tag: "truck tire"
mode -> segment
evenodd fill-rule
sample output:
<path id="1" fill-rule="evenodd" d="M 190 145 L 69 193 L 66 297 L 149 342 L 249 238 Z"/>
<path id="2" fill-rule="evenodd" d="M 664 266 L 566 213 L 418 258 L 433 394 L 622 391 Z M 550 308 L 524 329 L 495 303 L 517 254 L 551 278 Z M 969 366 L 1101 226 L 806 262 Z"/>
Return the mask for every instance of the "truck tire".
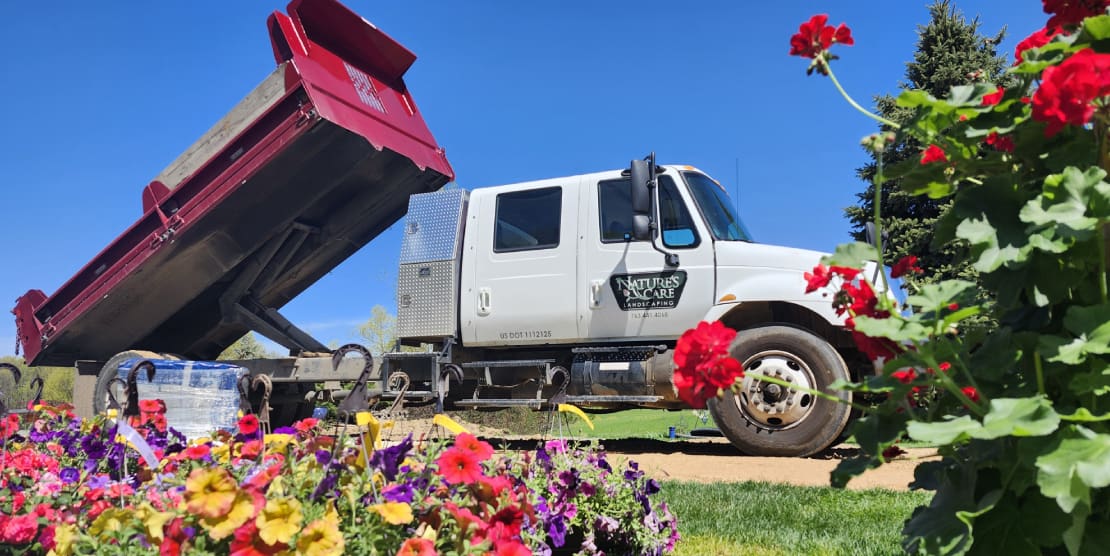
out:
<path id="1" fill-rule="evenodd" d="M 775 325 L 740 331 L 731 347 L 731 355 L 742 363 L 746 374 L 740 393 L 726 392 L 723 399 L 715 398 L 708 401 L 708 407 L 721 432 L 743 453 L 755 456 L 805 457 L 821 452 L 837 441 L 847 424 L 851 408 L 848 404 L 836 402 L 801 392 L 758 381 L 756 373 L 773 376 L 838 396 L 845 401 L 850 401 L 850 393 L 829 391 L 827 386 L 839 379 L 848 379 L 847 366 L 837 351 L 825 340 L 807 331 L 789 326 Z"/>
<path id="2" fill-rule="evenodd" d="M 136 358 L 166 360 L 175 360 L 180 359 L 175 356 L 142 350 L 128 350 L 112 356 L 103 366 L 97 375 L 93 398 L 93 414 L 99 414 L 107 410 L 108 400 L 108 391 L 109 383 L 117 376 L 116 371 L 120 364 L 130 359 Z M 122 391 L 113 391 L 118 403 L 123 404 Z"/>

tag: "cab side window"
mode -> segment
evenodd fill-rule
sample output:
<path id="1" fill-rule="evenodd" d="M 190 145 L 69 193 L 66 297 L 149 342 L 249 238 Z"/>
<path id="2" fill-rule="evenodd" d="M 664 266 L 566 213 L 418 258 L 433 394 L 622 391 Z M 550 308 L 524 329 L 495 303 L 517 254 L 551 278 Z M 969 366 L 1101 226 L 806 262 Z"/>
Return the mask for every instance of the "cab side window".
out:
<path id="1" fill-rule="evenodd" d="M 600 181 L 598 188 L 600 223 L 599 221 L 601 243 L 632 242 L 631 181 L 627 179 Z M 670 176 L 664 175 L 658 177 L 659 187 L 659 211 L 663 245 L 672 248 L 689 248 L 696 247 L 700 241 L 690 214 L 678 191 L 674 181 Z"/>
<path id="2" fill-rule="evenodd" d="M 496 200 L 496 219 L 494 233 L 494 252 L 510 252 L 553 248 L 559 245 L 561 213 L 561 196 L 562 190 L 559 186 L 540 189 L 499 194 Z"/>

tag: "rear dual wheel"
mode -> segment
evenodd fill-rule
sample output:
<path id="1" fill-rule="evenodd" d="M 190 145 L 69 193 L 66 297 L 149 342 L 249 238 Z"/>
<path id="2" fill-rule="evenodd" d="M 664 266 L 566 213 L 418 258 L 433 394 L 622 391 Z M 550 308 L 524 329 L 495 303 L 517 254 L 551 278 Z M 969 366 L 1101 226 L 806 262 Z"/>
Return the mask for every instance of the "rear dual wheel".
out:
<path id="1" fill-rule="evenodd" d="M 850 393 L 830 391 L 827 387 L 838 379 L 848 380 L 848 368 L 838 352 L 825 340 L 807 331 L 789 326 L 776 325 L 740 331 L 731 348 L 731 355 L 742 363 L 745 373 L 739 393 L 727 392 L 723 399 L 712 398 L 707 405 L 721 432 L 743 453 L 760 456 L 805 457 L 821 452 L 836 442 L 847 424 L 851 407 L 845 403 L 839 403 L 798 390 L 759 380 L 758 375 L 773 377 L 806 388 L 832 394 L 846 402 L 850 400 Z"/>

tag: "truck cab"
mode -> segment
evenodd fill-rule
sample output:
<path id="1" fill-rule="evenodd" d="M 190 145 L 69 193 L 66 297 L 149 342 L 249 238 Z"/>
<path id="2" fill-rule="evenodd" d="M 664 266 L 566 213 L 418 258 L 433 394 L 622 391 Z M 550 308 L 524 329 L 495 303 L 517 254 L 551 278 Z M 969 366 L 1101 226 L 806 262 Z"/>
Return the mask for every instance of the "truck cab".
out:
<path id="1" fill-rule="evenodd" d="M 870 364 L 859 356 L 839 317 L 820 293 L 806 294 L 803 274 L 819 262 L 823 253 L 754 243 L 737 215 L 726 191 L 717 181 L 693 166 L 656 166 L 651 159 L 646 172 L 642 161 L 633 161 L 632 168 L 490 187 L 414 195 L 406 225 L 399 285 L 398 326 L 402 342 L 450 343 L 446 359 L 457 368 L 456 378 L 470 385 L 447 400 L 464 407 L 527 405 L 538 408 L 560 395 L 588 408 L 634 407 L 686 408 L 673 391 L 671 352 L 679 336 L 702 321 L 719 320 L 739 332 L 732 354 L 745 366 L 814 389 L 826 389 L 831 382 L 870 371 Z M 709 407 L 720 429 L 744 452 L 766 455 L 809 455 L 830 446 L 840 435 L 848 419 L 848 406 L 746 378 L 743 391 Z M 386 356 L 386 372 L 403 366 Z"/>

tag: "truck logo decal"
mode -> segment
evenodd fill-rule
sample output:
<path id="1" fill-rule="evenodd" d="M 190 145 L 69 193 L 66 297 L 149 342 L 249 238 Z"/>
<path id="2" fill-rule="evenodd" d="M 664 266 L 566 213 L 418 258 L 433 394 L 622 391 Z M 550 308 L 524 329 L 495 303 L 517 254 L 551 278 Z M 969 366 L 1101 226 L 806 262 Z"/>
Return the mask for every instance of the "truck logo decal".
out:
<path id="1" fill-rule="evenodd" d="M 614 296 L 619 306 L 622 311 L 663 308 L 673 308 L 677 306 L 686 282 L 687 276 L 685 271 L 677 270 L 664 272 L 616 275 L 611 276 L 610 283 Z"/>
<path id="2" fill-rule="evenodd" d="M 366 74 L 344 61 L 344 66 L 351 80 L 353 86 L 361 101 L 368 106 L 384 114 L 386 112 L 377 91 L 370 78 Z"/>

